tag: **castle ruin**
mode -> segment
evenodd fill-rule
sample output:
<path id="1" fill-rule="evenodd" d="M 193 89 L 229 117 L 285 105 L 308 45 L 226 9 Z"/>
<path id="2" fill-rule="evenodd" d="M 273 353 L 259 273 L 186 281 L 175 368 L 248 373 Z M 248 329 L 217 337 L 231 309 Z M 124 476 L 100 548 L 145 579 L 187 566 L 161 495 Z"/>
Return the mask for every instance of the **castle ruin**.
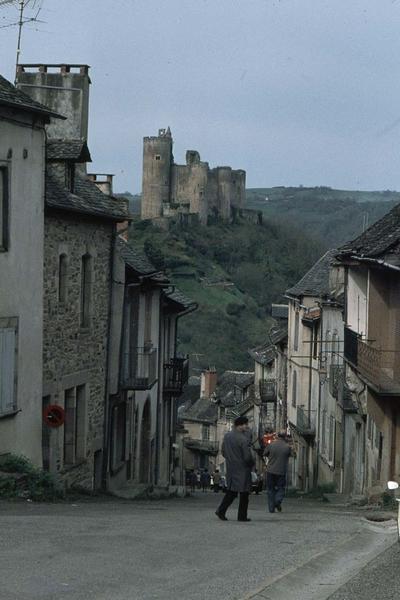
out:
<path id="1" fill-rule="evenodd" d="M 169 126 L 168 129 L 160 129 L 158 136 L 144 137 L 143 156 L 143 177 L 141 215 L 142 219 L 156 219 L 162 217 L 171 217 L 183 214 L 197 214 L 201 224 L 207 224 L 208 216 L 214 216 L 226 220 L 230 220 L 235 209 L 242 209 L 245 204 L 245 186 L 246 172 L 242 170 L 235 170 L 227 166 L 217 167 L 211 170 L 208 163 L 200 160 L 200 156 L 197 151 L 191 150 L 186 151 L 186 165 L 175 164 L 173 154 L 173 140 Z"/>

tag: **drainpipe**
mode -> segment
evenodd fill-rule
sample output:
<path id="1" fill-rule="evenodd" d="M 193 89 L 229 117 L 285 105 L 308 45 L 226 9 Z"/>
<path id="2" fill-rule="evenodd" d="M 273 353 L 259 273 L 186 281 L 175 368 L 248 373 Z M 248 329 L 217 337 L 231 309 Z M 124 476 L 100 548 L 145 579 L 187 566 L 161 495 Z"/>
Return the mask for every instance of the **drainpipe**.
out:
<path id="1" fill-rule="evenodd" d="M 162 346 L 162 328 L 163 322 L 162 299 L 162 293 L 160 289 L 159 304 L 159 317 L 158 354 L 158 378 L 157 384 L 158 388 L 157 393 L 156 418 L 155 462 L 154 469 L 154 483 L 157 485 L 159 477 L 160 463 L 160 459 L 159 455 L 160 449 L 160 417 L 161 397 L 163 393 L 163 360 L 164 354 Z"/>
<path id="2" fill-rule="evenodd" d="M 108 317 L 107 337 L 106 350 L 105 391 L 104 417 L 103 424 L 103 451 L 102 474 L 102 486 L 103 490 L 107 490 L 107 485 L 109 461 L 111 426 L 111 408 L 109 398 L 110 374 L 110 353 L 112 329 L 111 323 L 112 317 L 112 310 L 114 295 L 114 264 L 116 240 L 117 236 L 116 225 L 114 224 L 111 238 L 110 259 L 109 267 L 110 277 L 110 289 L 109 296 Z"/>
<path id="3" fill-rule="evenodd" d="M 310 430 L 311 428 L 311 406 L 312 384 L 312 351 L 313 353 L 312 342 L 309 345 L 309 370 L 308 393 L 308 424 Z M 310 482 L 310 470 L 309 466 L 310 462 L 311 447 L 309 443 L 307 445 L 307 463 L 306 474 L 307 490 L 309 490 Z M 311 342 L 313 338 L 314 324 L 311 330 Z"/>
<path id="4" fill-rule="evenodd" d="M 176 354 L 178 333 L 178 320 L 182 317 L 193 312 L 198 309 L 198 304 L 193 302 L 193 305 L 189 307 L 184 311 L 176 316 L 175 322 L 174 341 L 174 355 Z M 176 442 L 176 434 L 177 416 L 177 412 L 176 399 L 177 398 L 173 397 L 173 406 L 171 406 L 171 413 L 170 417 L 173 425 L 172 434 L 173 441 Z M 181 465 L 180 465 L 183 481 L 183 436 L 182 438 L 182 450 Z M 170 460 L 172 457 L 172 451 L 171 453 Z M 184 486 L 184 480 L 182 484 Z M 170 465 L 171 468 L 171 462 Z"/>
<path id="5" fill-rule="evenodd" d="M 315 479 L 314 484 L 317 485 L 319 476 L 319 464 L 320 442 L 320 426 L 321 404 L 322 389 L 321 385 L 321 381 L 319 381 L 318 398 L 317 414 L 316 425 L 316 460 Z M 322 363 L 323 351 L 323 309 L 322 302 L 317 302 L 320 308 L 320 332 L 319 365 L 323 364 Z"/>

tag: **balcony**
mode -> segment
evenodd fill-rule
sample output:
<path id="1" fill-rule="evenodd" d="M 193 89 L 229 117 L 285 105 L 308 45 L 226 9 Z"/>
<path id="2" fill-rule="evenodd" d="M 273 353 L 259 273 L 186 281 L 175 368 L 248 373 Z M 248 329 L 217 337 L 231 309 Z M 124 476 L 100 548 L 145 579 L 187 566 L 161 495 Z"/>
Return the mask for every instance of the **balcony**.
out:
<path id="1" fill-rule="evenodd" d="M 164 365 L 164 373 L 163 388 L 165 393 L 175 396 L 181 395 L 183 387 L 188 381 L 189 373 L 189 362 L 188 357 L 180 358 L 175 357 L 171 359 L 166 363 Z"/>
<path id="2" fill-rule="evenodd" d="M 297 406 L 297 421 L 296 426 L 300 433 L 305 437 L 314 437 L 316 432 L 316 410 L 307 410 L 301 406 Z"/>
<path id="3" fill-rule="evenodd" d="M 186 448 L 193 451 L 197 451 L 201 453 L 215 455 L 218 453 L 219 443 L 214 441 L 198 439 L 190 438 L 184 438 L 184 444 Z"/>
<path id="4" fill-rule="evenodd" d="M 154 348 L 146 349 L 148 348 L 138 347 L 129 352 L 123 354 L 121 378 L 121 387 L 126 390 L 147 390 L 151 389 L 157 380 L 157 350 Z"/>
<path id="5" fill-rule="evenodd" d="M 277 391 L 276 380 L 263 380 L 259 382 L 259 391 L 261 402 L 262 404 L 267 403 L 273 403 L 277 401 Z"/>
<path id="6" fill-rule="evenodd" d="M 400 357 L 398 352 L 387 350 L 383 350 L 369 342 L 358 339 L 358 363 L 357 367 L 360 375 L 376 392 L 381 394 L 396 395 L 400 393 Z"/>

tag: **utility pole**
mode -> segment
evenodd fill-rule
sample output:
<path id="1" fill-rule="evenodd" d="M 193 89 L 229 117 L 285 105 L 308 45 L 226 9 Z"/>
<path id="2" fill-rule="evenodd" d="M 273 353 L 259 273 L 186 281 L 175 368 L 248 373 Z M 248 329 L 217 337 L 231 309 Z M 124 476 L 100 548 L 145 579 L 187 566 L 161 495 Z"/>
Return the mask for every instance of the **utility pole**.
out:
<path id="1" fill-rule="evenodd" d="M 4 6 L 10 5 L 18 9 L 18 21 L 8 23 L 4 25 L 0 28 L 11 27 L 18 27 L 18 37 L 16 55 L 16 63 L 15 84 L 18 66 L 20 62 L 21 46 L 22 32 L 23 26 L 27 23 L 41 23 L 44 21 L 39 21 L 38 17 L 42 8 L 43 0 L 0 0 L 0 8 Z M 26 17 L 25 14 L 28 4 L 31 11 L 34 11 L 30 17 Z"/>
<path id="2" fill-rule="evenodd" d="M 20 0 L 19 3 L 19 11 L 18 34 L 18 38 L 16 56 L 15 82 L 16 85 L 17 81 L 17 74 L 18 68 L 21 49 L 21 41 L 22 29 L 24 21 L 23 20 L 23 16 L 25 5 L 25 0 Z"/>

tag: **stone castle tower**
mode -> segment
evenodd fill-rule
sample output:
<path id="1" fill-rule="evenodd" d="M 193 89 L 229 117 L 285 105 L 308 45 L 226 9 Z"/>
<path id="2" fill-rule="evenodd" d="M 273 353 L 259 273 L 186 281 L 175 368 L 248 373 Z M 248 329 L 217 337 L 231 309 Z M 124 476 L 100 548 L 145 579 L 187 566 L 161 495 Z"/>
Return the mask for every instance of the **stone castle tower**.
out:
<path id="1" fill-rule="evenodd" d="M 160 129 L 158 136 L 144 138 L 143 155 L 143 172 L 142 205 L 141 213 L 142 219 L 156 219 L 162 217 L 169 217 L 181 214 L 197 214 L 201 223 L 206 224 L 209 215 L 214 215 L 226 220 L 230 220 L 234 209 L 242 209 L 245 204 L 245 185 L 246 173 L 242 170 L 234 170 L 230 167 L 218 167 L 210 170 L 208 163 L 201 161 L 199 153 L 193 149 L 186 152 L 186 165 L 175 165 L 172 152 L 173 141 L 170 129 Z"/>

